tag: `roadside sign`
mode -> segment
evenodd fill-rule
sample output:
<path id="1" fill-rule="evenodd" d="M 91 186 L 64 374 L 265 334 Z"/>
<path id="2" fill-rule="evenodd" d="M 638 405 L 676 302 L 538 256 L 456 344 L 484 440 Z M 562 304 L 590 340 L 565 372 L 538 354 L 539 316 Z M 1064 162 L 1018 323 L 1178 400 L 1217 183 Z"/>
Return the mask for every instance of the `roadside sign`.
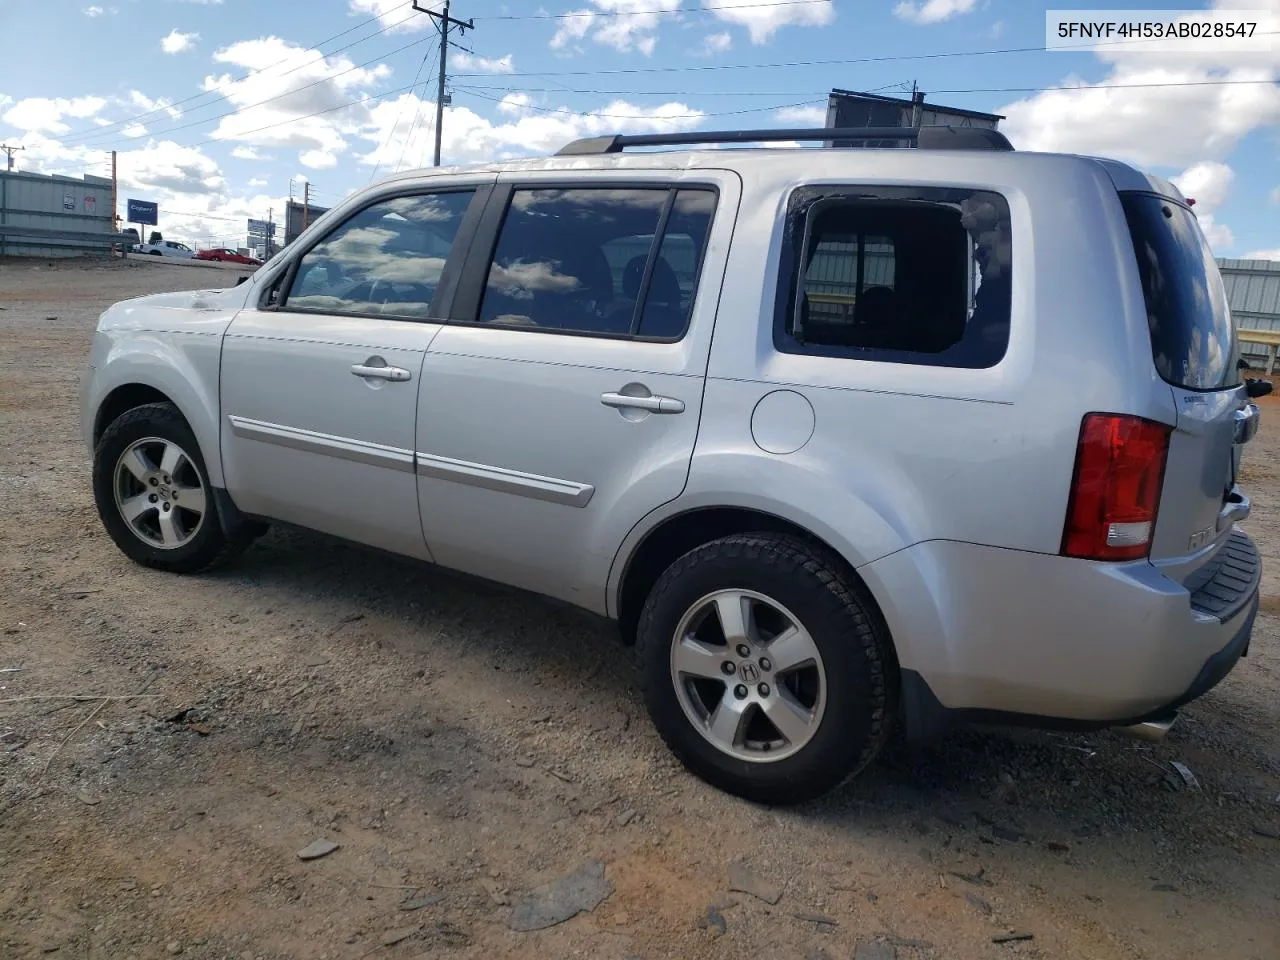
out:
<path id="1" fill-rule="evenodd" d="M 64 210 L 69 210 L 74 211 L 76 207 L 76 200 L 74 194 L 64 194 L 63 203 Z"/>
<path id="2" fill-rule="evenodd" d="M 247 219 L 248 235 L 263 238 L 274 237 L 275 233 L 275 223 L 264 220 Z"/>
<path id="3" fill-rule="evenodd" d="M 127 212 L 126 221 L 146 225 L 154 226 L 158 224 L 158 204 L 154 202 L 141 201 L 133 199 L 127 199 Z"/>

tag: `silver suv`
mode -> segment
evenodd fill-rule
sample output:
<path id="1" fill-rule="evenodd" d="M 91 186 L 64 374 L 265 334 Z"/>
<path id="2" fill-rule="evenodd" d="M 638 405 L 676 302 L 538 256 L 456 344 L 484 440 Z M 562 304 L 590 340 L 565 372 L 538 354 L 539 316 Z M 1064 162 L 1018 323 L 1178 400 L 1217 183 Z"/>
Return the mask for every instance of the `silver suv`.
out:
<path id="1" fill-rule="evenodd" d="M 1178 706 L 1208 691 L 1246 650 L 1258 601 L 1259 554 L 1236 525 L 1250 509 L 1234 478 L 1259 416 L 1237 374 L 1237 342 L 1218 273 L 1189 204 L 1171 184 L 1114 161 L 1017 152 L 995 131 L 930 129 L 706 133 L 579 140 L 551 158 L 411 173 L 359 192 L 329 212 L 248 282 L 231 289 L 150 296 L 112 306 L 99 321 L 82 398 L 100 518 L 119 548 L 135 561 L 175 573 L 199 572 L 236 555 L 273 521 L 283 521 L 562 599 L 616 620 L 639 656 L 648 706 L 660 734 L 691 770 L 719 787 L 762 802 L 797 802 L 831 788 L 872 760 L 898 719 L 919 739 L 961 718 L 1077 728 L 1135 727 L 1158 737 Z M 777 139 L 826 141 L 828 148 L 624 152 L 627 147 Z M 841 148 L 870 138 L 902 147 Z"/>

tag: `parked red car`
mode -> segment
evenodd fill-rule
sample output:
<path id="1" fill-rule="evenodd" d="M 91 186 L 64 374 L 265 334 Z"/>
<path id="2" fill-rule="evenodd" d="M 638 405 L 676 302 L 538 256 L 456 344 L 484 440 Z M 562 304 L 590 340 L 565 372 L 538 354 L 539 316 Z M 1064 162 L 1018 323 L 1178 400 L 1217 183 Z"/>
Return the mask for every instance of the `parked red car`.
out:
<path id="1" fill-rule="evenodd" d="M 248 265 L 261 265 L 263 261 L 238 253 L 235 249 L 225 248 L 213 248 L 199 251 L 195 255 L 195 259 L 219 262 L 224 262 Z"/>

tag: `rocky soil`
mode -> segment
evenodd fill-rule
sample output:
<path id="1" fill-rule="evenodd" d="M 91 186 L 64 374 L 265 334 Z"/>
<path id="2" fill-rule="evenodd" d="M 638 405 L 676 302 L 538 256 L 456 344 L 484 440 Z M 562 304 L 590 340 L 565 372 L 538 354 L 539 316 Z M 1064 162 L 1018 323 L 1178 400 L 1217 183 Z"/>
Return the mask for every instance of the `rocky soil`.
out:
<path id="1" fill-rule="evenodd" d="M 132 566 L 105 537 L 94 512 L 78 425 L 77 386 L 98 312 L 128 295 L 234 283 L 233 269 L 150 262 L 63 263 L 0 261 L 0 957 L 212 958 L 784 958 L 833 960 L 1203 958 L 1271 960 L 1280 956 L 1280 406 L 1269 400 L 1245 469 L 1256 512 L 1247 525 L 1271 563 L 1251 654 L 1220 687 L 1188 709 L 1166 743 L 1145 745 L 1110 732 L 1082 735 L 999 729 L 964 730 L 925 752 L 894 745 L 874 770 L 821 802 L 781 812 L 752 806 L 704 786 L 672 762 L 642 712 L 632 660 L 606 624 L 541 600 L 296 530 L 276 529 L 228 570 L 181 579 Z"/>

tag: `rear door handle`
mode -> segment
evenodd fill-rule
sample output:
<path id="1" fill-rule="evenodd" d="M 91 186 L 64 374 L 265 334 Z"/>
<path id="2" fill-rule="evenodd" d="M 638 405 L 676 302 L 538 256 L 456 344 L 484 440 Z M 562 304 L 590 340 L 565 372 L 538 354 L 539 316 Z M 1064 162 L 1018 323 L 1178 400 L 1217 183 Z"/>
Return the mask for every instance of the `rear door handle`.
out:
<path id="1" fill-rule="evenodd" d="M 411 372 L 405 369 L 393 366 L 371 366 L 364 364 L 353 364 L 351 368 L 351 373 L 362 378 L 378 379 L 395 382 L 404 382 L 411 380 Z"/>
<path id="2" fill-rule="evenodd" d="M 618 409 L 637 409 L 659 414 L 676 414 L 683 413 L 686 408 L 685 403 L 681 400 L 674 398 L 659 396 L 633 396 L 617 393 L 606 393 L 601 396 L 601 404 Z"/>

